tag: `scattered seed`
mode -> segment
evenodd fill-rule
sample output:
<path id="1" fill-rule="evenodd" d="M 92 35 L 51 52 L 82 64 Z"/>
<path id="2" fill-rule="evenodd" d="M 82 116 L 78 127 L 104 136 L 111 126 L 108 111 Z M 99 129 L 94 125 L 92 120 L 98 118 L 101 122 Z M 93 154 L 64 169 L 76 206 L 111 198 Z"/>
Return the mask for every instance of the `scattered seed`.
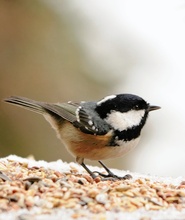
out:
<path id="1" fill-rule="evenodd" d="M 115 190 L 121 192 L 129 190 L 131 187 L 132 186 L 121 184 L 115 188 Z"/>
<path id="2" fill-rule="evenodd" d="M 181 210 L 185 208 L 185 181 L 183 181 L 177 186 L 162 182 L 153 181 L 148 178 L 132 179 L 133 180 L 102 181 L 98 175 L 94 180 L 86 173 L 79 174 L 78 169 L 71 166 L 71 172 L 62 173 L 57 171 L 36 166 L 31 168 L 29 168 L 28 164 L 9 160 L 5 163 L 0 162 L 0 167 L 4 172 L 0 171 L 0 213 L 6 211 L 16 211 L 23 208 L 25 209 L 29 209 L 40 206 L 42 214 L 52 212 L 52 208 L 59 208 L 74 209 L 82 211 L 87 209 L 93 213 L 105 213 L 105 211 L 109 211 L 122 212 L 127 211 L 131 212 L 138 209 L 153 210 L 163 210 L 172 207 L 178 210 Z M 73 219 L 83 217 L 83 214 L 80 212 L 73 215 Z M 23 215 L 18 218 L 27 220 L 30 216 Z M 145 217 L 140 219 L 143 220 L 150 220 Z M 102 218 L 105 218 L 104 214 Z"/>
<path id="3" fill-rule="evenodd" d="M 96 196 L 96 200 L 97 202 L 102 204 L 106 204 L 106 203 L 108 199 L 108 195 L 105 193 L 101 193 Z"/>
<path id="4" fill-rule="evenodd" d="M 1 171 L 0 172 L 0 178 L 4 181 L 11 181 L 11 179 Z"/>
<path id="5" fill-rule="evenodd" d="M 32 183 L 41 181 L 42 179 L 38 177 L 28 177 L 22 180 L 24 181 L 28 181 Z"/>

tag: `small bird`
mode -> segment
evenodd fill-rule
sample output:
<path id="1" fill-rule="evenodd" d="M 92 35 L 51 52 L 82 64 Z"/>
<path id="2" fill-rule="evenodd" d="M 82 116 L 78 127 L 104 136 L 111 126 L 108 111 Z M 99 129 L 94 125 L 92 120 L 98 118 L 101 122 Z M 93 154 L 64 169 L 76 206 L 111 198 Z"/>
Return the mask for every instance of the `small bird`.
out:
<path id="1" fill-rule="evenodd" d="M 12 96 L 3 101 L 20 106 L 32 111 L 42 114 L 55 130 L 58 136 L 72 155 L 76 158 L 76 162 L 80 164 L 90 175 L 93 179 L 100 175 L 103 179 L 107 179 L 111 178 L 116 179 L 126 179 L 131 177 L 129 174 L 122 177 L 117 176 L 110 170 L 109 170 L 101 160 L 121 157 L 135 147 L 139 142 L 141 131 L 146 122 L 149 112 L 161 108 L 158 106 L 151 105 L 139 96 L 131 94 L 118 94 L 108 96 L 96 102 L 91 101 L 87 102 L 72 102 L 70 101 L 66 103 L 50 103 L 35 101 L 24 97 Z M 97 171 L 93 172 L 84 164 L 84 159 L 97 160 L 108 173 L 104 174 Z"/>

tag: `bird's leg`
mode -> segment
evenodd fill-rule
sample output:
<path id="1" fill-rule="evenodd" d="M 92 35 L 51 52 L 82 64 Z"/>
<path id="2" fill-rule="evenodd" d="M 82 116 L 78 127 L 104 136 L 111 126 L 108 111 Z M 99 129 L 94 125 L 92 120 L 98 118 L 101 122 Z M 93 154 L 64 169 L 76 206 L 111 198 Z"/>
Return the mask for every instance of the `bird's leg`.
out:
<path id="1" fill-rule="evenodd" d="M 105 175 L 107 174 L 103 174 L 99 172 L 95 171 L 94 173 L 97 173 L 101 176 L 105 178 L 121 179 L 125 179 L 123 180 L 127 179 L 131 179 L 132 177 L 132 176 L 128 174 L 122 177 L 120 177 L 116 175 L 110 170 L 106 167 L 104 163 L 100 161 L 98 161 L 107 172 L 109 174 Z"/>
<path id="2" fill-rule="evenodd" d="M 97 176 L 86 166 L 84 162 L 82 162 L 81 165 L 89 174 L 94 180 Z"/>
<path id="3" fill-rule="evenodd" d="M 116 175 L 103 164 L 103 162 L 99 161 L 98 161 L 107 172 L 109 174 L 105 175 L 107 174 L 103 174 L 97 171 L 92 172 L 85 164 L 84 162 L 84 158 L 77 157 L 76 160 L 76 162 L 80 164 L 89 174 L 93 179 L 94 179 L 98 176 L 94 174 L 96 173 L 104 178 L 101 179 L 104 180 L 114 180 L 119 179 L 119 180 L 123 179 L 123 180 L 132 178 L 132 176 L 128 174 L 122 177 L 120 177 Z"/>
<path id="4" fill-rule="evenodd" d="M 76 162 L 82 166 L 89 174 L 94 180 L 97 176 L 86 166 L 84 162 L 84 158 L 78 157 L 76 157 Z"/>

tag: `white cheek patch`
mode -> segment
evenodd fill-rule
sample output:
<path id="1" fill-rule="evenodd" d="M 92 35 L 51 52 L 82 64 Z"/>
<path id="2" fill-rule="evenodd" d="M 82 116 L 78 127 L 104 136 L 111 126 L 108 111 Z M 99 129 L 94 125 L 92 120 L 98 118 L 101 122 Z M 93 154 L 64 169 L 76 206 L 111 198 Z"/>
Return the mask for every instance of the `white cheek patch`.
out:
<path id="1" fill-rule="evenodd" d="M 126 130 L 135 126 L 139 125 L 141 121 L 143 116 L 144 116 L 145 112 L 144 110 L 130 110 L 130 111 L 122 113 L 123 112 L 112 111 L 105 120 L 108 124 L 109 124 L 116 130 L 117 130 L 121 131 Z"/>

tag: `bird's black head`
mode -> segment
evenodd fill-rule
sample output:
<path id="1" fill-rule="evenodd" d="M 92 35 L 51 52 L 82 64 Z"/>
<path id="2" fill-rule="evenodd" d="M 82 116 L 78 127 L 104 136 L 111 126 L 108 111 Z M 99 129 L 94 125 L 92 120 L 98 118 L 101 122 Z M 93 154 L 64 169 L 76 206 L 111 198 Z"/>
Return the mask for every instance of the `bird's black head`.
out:
<path id="1" fill-rule="evenodd" d="M 149 111 L 155 110 L 160 108 L 157 106 L 152 106 L 148 104 L 145 100 L 138 96 L 130 94 L 118 94 L 120 95 L 116 95 L 108 96 L 98 102 L 97 103 L 96 110 L 100 117 L 105 120 L 108 125 L 114 130 L 115 134 L 115 138 L 112 139 L 115 141 L 115 139 L 120 140 L 128 141 L 137 138 L 140 134 L 141 130 L 143 127 L 146 121 Z"/>
<path id="2" fill-rule="evenodd" d="M 112 111 L 125 113 L 132 110 L 137 110 L 135 111 L 142 110 L 146 110 L 146 112 L 149 108 L 149 104 L 144 100 L 140 97 L 135 95 L 129 94 L 120 94 L 118 95 L 114 95 L 108 96 L 98 102 L 97 103 L 96 111 L 98 112 L 101 118 L 106 118 L 108 114 L 110 114 Z"/>

